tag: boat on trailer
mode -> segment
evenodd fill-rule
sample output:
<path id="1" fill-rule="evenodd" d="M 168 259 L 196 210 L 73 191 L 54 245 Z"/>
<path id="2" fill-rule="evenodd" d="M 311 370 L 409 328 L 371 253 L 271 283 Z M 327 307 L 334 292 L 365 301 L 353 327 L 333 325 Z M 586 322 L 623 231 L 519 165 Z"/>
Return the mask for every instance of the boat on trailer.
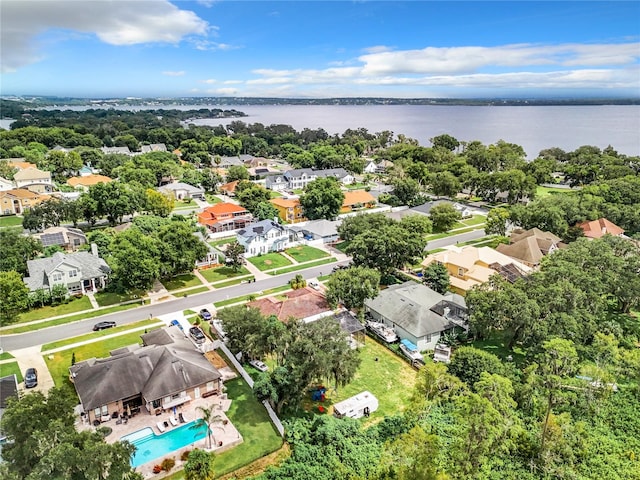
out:
<path id="1" fill-rule="evenodd" d="M 419 351 L 417 346 L 410 341 L 406 339 L 401 339 L 399 347 L 401 352 L 408 358 L 413 362 L 417 360 L 419 361 L 423 361 L 423 356 Z"/>
<path id="2" fill-rule="evenodd" d="M 386 343 L 392 343 L 398 340 L 397 336 L 393 329 L 379 322 L 367 321 L 366 326 L 371 332 L 379 338 Z"/>

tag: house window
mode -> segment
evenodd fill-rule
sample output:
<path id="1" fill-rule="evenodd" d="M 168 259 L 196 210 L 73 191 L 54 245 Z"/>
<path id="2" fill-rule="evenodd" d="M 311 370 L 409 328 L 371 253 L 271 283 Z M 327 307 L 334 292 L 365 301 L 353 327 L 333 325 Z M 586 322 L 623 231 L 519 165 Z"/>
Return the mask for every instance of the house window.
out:
<path id="1" fill-rule="evenodd" d="M 460 267 L 458 269 L 458 276 L 462 277 L 463 275 L 464 277 L 464 269 Z"/>
<path id="2" fill-rule="evenodd" d="M 152 404 L 153 408 L 160 408 L 161 406 L 161 400 L 159 399 L 155 399 L 157 400 L 153 400 Z"/>
<path id="3" fill-rule="evenodd" d="M 53 273 L 52 278 L 54 282 L 58 282 L 62 281 L 62 273 Z"/>
<path id="4" fill-rule="evenodd" d="M 68 274 L 70 278 L 77 277 L 78 273 L 77 270 L 73 270 L 69 271 L 69 274 Z"/>
<path id="5" fill-rule="evenodd" d="M 433 335 L 429 334 L 425 336 L 425 340 L 428 344 L 429 343 L 432 341 L 432 336 Z"/>

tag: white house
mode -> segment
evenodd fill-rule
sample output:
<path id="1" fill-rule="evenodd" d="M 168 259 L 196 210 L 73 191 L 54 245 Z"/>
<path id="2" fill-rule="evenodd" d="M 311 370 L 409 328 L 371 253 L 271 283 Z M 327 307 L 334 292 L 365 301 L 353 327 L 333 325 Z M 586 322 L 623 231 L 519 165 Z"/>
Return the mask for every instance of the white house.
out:
<path id="1" fill-rule="evenodd" d="M 177 200 L 185 200 L 195 198 L 203 200 L 205 199 L 205 192 L 203 189 L 181 182 L 174 182 L 158 188 L 158 191 L 173 196 Z"/>
<path id="2" fill-rule="evenodd" d="M 19 171 L 14 175 L 14 180 L 17 188 L 24 188 L 37 193 L 49 193 L 53 191 L 54 187 L 50 172 L 40 170 L 34 167 L 30 167 Z"/>
<path id="3" fill-rule="evenodd" d="M 15 188 L 13 181 L 8 180 L 4 178 L 0 177 L 0 191 L 6 191 L 11 190 Z"/>
<path id="4" fill-rule="evenodd" d="M 377 164 L 373 161 L 368 161 L 363 170 L 364 173 L 367 173 L 372 174 L 377 173 Z"/>
<path id="5" fill-rule="evenodd" d="M 245 249 L 245 258 L 267 253 L 281 251 L 291 246 L 292 238 L 295 238 L 295 233 L 288 228 L 280 224 L 273 220 L 263 220 L 250 226 L 238 231 L 237 240 Z"/>

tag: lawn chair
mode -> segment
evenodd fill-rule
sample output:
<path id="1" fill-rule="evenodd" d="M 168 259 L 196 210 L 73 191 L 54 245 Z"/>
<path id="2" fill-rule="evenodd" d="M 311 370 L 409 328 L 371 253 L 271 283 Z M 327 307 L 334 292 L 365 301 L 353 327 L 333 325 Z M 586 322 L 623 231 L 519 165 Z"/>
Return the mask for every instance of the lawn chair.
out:
<path id="1" fill-rule="evenodd" d="M 174 416 L 169 417 L 169 419 L 172 426 L 174 426 L 174 427 L 178 425 L 178 422 Z"/>
<path id="2" fill-rule="evenodd" d="M 157 422 L 157 427 L 160 432 L 160 433 L 164 433 L 166 429 L 163 422 Z"/>

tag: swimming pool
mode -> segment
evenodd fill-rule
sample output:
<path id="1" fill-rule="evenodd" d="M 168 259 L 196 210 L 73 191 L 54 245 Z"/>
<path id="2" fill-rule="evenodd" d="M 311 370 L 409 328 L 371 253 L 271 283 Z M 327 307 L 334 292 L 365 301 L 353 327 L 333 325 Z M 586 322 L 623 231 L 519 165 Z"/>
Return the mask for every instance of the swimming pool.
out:
<path id="1" fill-rule="evenodd" d="M 179 426 L 160 435 L 156 435 L 151 428 L 148 427 L 124 436 L 120 438 L 120 441 L 128 441 L 137 447 L 135 453 L 131 461 L 131 465 L 135 467 L 165 456 L 179 449 L 189 445 L 206 437 L 206 428 L 192 428 L 196 421 L 192 422 Z"/>

